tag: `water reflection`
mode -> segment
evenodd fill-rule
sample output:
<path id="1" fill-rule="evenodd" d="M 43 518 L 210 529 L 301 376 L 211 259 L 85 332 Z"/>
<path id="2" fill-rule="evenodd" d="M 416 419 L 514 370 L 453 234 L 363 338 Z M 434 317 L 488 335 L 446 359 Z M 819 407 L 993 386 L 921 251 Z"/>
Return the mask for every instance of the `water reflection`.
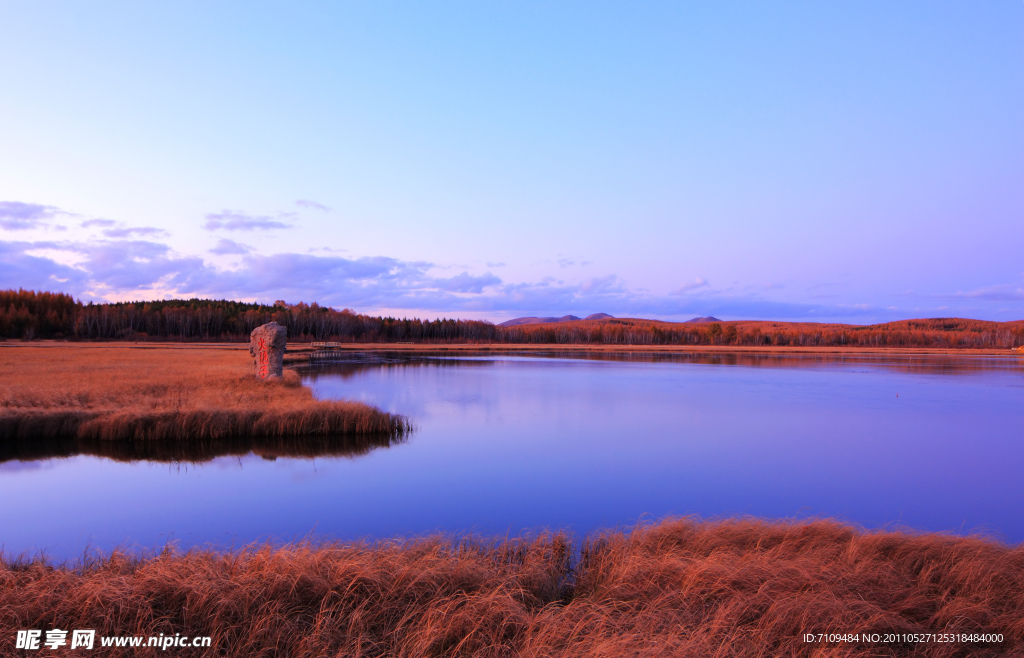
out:
<path id="1" fill-rule="evenodd" d="M 20 462 L 85 455 L 105 458 L 118 462 L 132 463 L 141 461 L 179 463 L 199 463 L 208 462 L 220 457 L 254 455 L 270 460 L 281 458 L 358 457 L 380 448 L 386 448 L 405 441 L 404 437 L 383 435 L 317 436 L 269 438 L 196 439 L 188 442 L 176 441 L 106 441 L 94 439 L 65 438 L 57 439 L 14 439 L 0 444 L 0 464 L 16 461 Z"/>
<path id="2" fill-rule="evenodd" d="M 1024 497 L 1017 471 L 1024 466 L 1024 364 L 1018 357 L 899 354 L 650 353 L 541 352 L 511 356 L 480 351 L 468 354 L 435 353 L 358 355 L 355 361 L 303 372 L 305 379 L 322 398 L 354 397 L 413 418 L 419 428 L 410 447 L 418 459 L 403 473 L 406 484 L 439 506 L 421 510 L 420 516 L 446 528 L 478 527 L 492 529 L 537 526 L 591 528 L 630 522 L 642 514 L 758 515 L 767 517 L 836 516 L 874 527 L 901 522 L 920 529 L 966 532 L 988 529 L 1014 541 L 1024 540 L 1024 519 L 1016 512 Z"/>
<path id="3" fill-rule="evenodd" d="M 434 531 L 496 535 L 543 528 L 565 528 L 577 533 L 671 515 L 788 517 L 832 516 L 874 528 L 902 524 L 922 530 L 961 532 L 988 530 L 1013 543 L 1024 541 L 1024 359 L 956 355 L 726 352 L 654 353 L 623 348 L 601 353 L 566 350 L 557 352 L 431 351 L 347 354 L 344 361 L 300 371 L 319 398 L 360 400 L 409 417 L 416 429 L 405 442 L 353 438 L 189 444 L 17 443 L 0 447 L 0 548 L 10 551 L 45 549 L 55 556 L 75 556 L 87 545 L 106 548 L 122 543 L 153 547 L 172 537 L 188 544 L 236 545 L 256 540 L 301 538 L 308 534 L 341 539 L 406 536 Z M 199 462 L 193 469 L 168 468 L 163 462 Z"/>
<path id="4" fill-rule="evenodd" d="M 693 364 L 771 368 L 837 368 L 866 367 L 888 371 L 927 374 L 966 374 L 996 371 L 1014 372 L 1024 375 L 1024 359 L 1014 355 L 1004 356 L 974 356 L 904 353 L 892 354 L 838 353 L 811 353 L 807 354 L 728 352 L 676 354 L 672 353 L 646 353 L 603 354 L 567 353 L 556 356 L 567 358 L 608 361 Z"/>
<path id="5" fill-rule="evenodd" d="M 295 368 L 302 376 L 306 383 L 315 382 L 325 377 L 347 379 L 367 370 L 382 370 L 424 367 L 439 368 L 457 368 L 492 365 L 493 360 L 479 355 L 487 353 L 468 352 L 458 357 L 453 357 L 449 354 L 439 353 L 412 354 L 400 352 L 384 352 L 346 353 L 342 352 L 333 358 L 310 365 L 302 365 Z"/>
<path id="6" fill-rule="evenodd" d="M 442 350 L 339 352 L 334 358 L 311 365 L 301 365 L 296 368 L 308 381 L 316 381 L 323 376 L 348 378 L 368 369 L 384 369 L 400 367 L 463 367 L 492 364 L 497 360 L 522 358 L 633 363 L 665 363 L 766 368 L 807 369 L 866 368 L 892 372 L 945 375 L 963 375 L 997 372 L 1024 375 L 1024 356 L 1016 354 L 995 355 L 947 354 L 903 352 L 835 352 L 805 353 L 736 351 L 690 352 L 663 352 L 625 348 L 605 351 L 579 350 L 477 350 L 469 348 L 457 350 Z"/>

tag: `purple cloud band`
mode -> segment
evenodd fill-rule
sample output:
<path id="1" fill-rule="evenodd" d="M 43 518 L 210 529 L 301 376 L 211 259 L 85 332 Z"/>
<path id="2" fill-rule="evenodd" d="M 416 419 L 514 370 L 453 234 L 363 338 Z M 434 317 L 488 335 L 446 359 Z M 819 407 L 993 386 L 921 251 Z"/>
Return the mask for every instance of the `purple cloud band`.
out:
<path id="1" fill-rule="evenodd" d="M 205 215 L 206 221 L 203 227 L 208 230 L 216 230 L 220 229 L 233 231 L 238 230 L 250 231 L 255 230 L 285 229 L 292 228 L 292 225 L 273 219 L 268 216 L 255 216 L 229 210 L 225 210 L 219 213 L 213 213 Z"/>
<path id="2" fill-rule="evenodd" d="M 209 250 L 212 254 L 222 255 L 247 254 L 253 251 L 253 247 L 227 239 L 223 238 L 219 240 L 217 245 Z"/>
<path id="3" fill-rule="evenodd" d="M 220 270 L 199 257 L 175 254 L 167 245 L 146 240 L 114 239 L 88 242 L 0 242 L 0 287 L 18 287 L 67 292 L 89 299 L 108 297 L 160 298 L 164 296 L 304 300 L 340 308 L 371 309 L 412 309 L 450 314 L 532 314 L 608 312 L 621 316 L 662 317 L 709 313 L 734 317 L 813 318 L 836 313 L 838 308 L 768 301 L 751 298 L 718 298 L 643 294 L 629 289 L 615 276 L 600 277 L 574 284 L 564 284 L 549 278 L 534 283 L 506 283 L 490 272 L 476 276 L 467 272 L 448 277 L 432 276 L 433 264 L 425 262 L 409 262 L 387 257 L 355 258 L 290 253 L 255 255 L 250 247 L 223 238 L 211 252 L 242 256 L 237 269 Z M 38 253 L 73 252 L 75 265 L 68 265 Z M 842 308 L 845 316 L 866 315 L 866 309 Z"/>
<path id="4" fill-rule="evenodd" d="M 150 236 L 152 237 L 166 235 L 167 232 L 162 229 L 151 227 L 125 227 L 121 228 L 113 228 L 102 230 L 103 235 L 109 238 L 123 238 L 137 236 Z"/>
<path id="5" fill-rule="evenodd" d="M 662 296 L 629 288 L 614 274 L 567 285 L 548 276 L 539 282 L 507 283 L 493 273 L 438 276 L 434 264 L 383 257 L 361 258 L 290 253 L 260 255 L 247 245 L 222 237 L 209 252 L 213 254 L 239 256 L 232 269 L 221 269 L 197 256 L 177 254 L 166 245 L 152 239 L 167 233 L 154 227 L 125 227 L 110 219 L 89 219 L 81 226 L 100 228 L 103 238 L 84 241 L 0 241 L 0 288 L 23 288 L 68 292 L 85 299 L 186 297 L 190 296 L 243 299 L 315 301 L 338 308 L 375 309 L 410 309 L 451 314 L 585 315 L 597 311 L 632 317 L 678 317 L 689 315 L 713 315 L 730 318 L 817 319 L 891 319 L 929 315 L 929 309 L 881 309 L 867 305 L 790 303 L 759 298 L 756 293 L 715 290 L 702 277 L 684 283 L 671 293 Z M 1020 319 L 1024 290 L 1020 284 L 1003 284 L 975 290 L 941 295 L 917 295 L 918 300 L 937 299 L 958 300 L 963 316 L 987 309 Z M 52 206 L 0 201 L 0 227 L 13 231 L 36 227 L 65 212 Z M 226 211 L 208 215 L 206 228 L 232 230 L 291 228 L 289 224 L 267 217 Z"/>
<path id="6" fill-rule="evenodd" d="M 3 200 L 0 204 L 0 228 L 7 230 L 25 230 L 35 228 L 59 213 L 59 209 L 52 206 Z"/>

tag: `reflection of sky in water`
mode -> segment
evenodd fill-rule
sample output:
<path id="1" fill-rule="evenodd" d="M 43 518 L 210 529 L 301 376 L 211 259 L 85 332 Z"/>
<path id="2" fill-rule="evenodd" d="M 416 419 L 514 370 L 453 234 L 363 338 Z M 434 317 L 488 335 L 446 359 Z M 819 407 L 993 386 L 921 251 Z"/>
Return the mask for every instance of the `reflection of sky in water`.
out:
<path id="1" fill-rule="evenodd" d="M 1024 540 L 1024 445 L 1024 376 L 1019 366 L 914 368 L 814 362 L 814 367 L 748 367 L 689 363 L 515 358 L 377 365 L 332 365 L 309 379 L 319 396 L 357 398 L 409 416 L 417 428 L 408 443 L 353 458 L 264 460 L 257 456 L 225 457 L 201 465 L 127 464 L 92 457 L 0 464 L 0 540 L 8 552 L 47 547 L 57 556 L 73 556 L 87 544 L 106 549 L 118 542 L 155 547 L 170 537 L 186 543 L 242 544 L 259 538 L 292 539 L 307 535 L 346 538 L 419 534 L 437 530 L 503 534 L 527 528 L 568 527 L 578 532 L 672 514 L 791 516 L 835 516 L 870 526 L 902 524 L 921 529 L 959 531 L 986 528 L 1015 543 Z"/>

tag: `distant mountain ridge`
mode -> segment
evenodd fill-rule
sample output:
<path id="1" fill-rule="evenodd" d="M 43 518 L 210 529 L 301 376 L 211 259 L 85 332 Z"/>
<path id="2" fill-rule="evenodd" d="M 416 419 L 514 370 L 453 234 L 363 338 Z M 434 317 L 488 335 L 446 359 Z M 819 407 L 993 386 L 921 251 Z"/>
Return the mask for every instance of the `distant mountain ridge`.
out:
<path id="1" fill-rule="evenodd" d="M 536 317 L 532 316 L 516 318 L 501 323 L 497 326 L 507 327 L 532 324 L 553 323 L 568 322 L 582 320 L 578 317 L 573 315 L 566 315 L 561 317 Z M 595 313 L 581 319 L 588 320 L 597 320 L 615 317 L 605 313 Z"/>
<path id="2" fill-rule="evenodd" d="M 721 322 L 721 320 L 712 316 L 707 316 L 705 317 L 697 317 L 687 321 L 684 323 L 693 323 L 716 322 Z"/>

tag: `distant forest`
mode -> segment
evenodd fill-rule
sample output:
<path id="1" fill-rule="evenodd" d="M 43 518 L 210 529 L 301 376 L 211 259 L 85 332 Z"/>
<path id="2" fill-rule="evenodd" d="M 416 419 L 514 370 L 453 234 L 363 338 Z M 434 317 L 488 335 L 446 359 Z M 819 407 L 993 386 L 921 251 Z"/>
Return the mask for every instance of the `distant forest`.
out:
<path id="1" fill-rule="evenodd" d="M 1002 323 L 963 319 L 933 319 L 909 320 L 866 326 L 835 324 L 758 321 L 679 323 L 617 318 L 500 327 L 485 321 L 446 319 L 426 320 L 372 316 L 310 304 L 277 302 L 273 305 L 196 299 L 94 304 L 84 304 L 67 294 L 18 290 L 0 291 L 0 340 L 13 339 L 117 340 L 140 341 L 210 341 L 247 342 L 252 329 L 271 320 L 288 327 L 289 341 L 472 343 L 526 343 L 549 344 L 802 346 L 985 348 L 1009 348 L 1024 345 L 1024 321 Z"/>

